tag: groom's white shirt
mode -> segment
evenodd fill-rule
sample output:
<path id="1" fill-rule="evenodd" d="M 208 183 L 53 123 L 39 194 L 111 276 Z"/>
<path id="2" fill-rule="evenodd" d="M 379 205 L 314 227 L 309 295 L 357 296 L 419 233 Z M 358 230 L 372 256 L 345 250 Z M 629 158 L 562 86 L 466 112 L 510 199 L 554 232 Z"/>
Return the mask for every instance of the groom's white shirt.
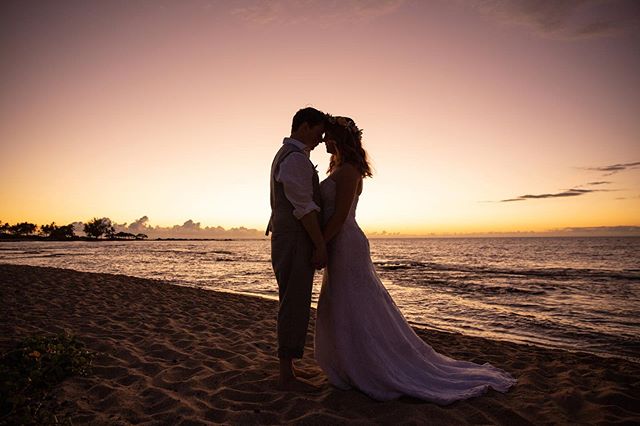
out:
<path id="1" fill-rule="evenodd" d="M 315 171 L 313 166 L 309 159 L 310 154 L 309 150 L 305 144 L 293 138 L 285 137 L 282 144 L 291 144 L 302 150 L 302 153 L 295 152 L 288 155 L 280 164 L 278 172 L 275 177 L 275 180 L 283 184 L 285 196 L 291 203 L 294 207 L 293 214 L 296 219 L 300 219 L 311 211 L 320 211 L 320 207 L 313 201 L 313 175 Z"/>

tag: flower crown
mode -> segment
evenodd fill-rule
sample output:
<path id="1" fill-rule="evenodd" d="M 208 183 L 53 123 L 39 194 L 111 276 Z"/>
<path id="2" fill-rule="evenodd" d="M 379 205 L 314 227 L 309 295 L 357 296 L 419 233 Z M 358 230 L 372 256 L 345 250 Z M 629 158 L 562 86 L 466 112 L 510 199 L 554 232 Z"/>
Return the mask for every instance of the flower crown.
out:
<path id="1" fill-rule="evenodd" d="M 332 125 L 336 125 L 344 127 L 357 138 L 361 138 L 362 131 L 358 128 L 353 120 L 347 117 L 338 116 L 336 117 L 327 114 L 327 121 Z"/>

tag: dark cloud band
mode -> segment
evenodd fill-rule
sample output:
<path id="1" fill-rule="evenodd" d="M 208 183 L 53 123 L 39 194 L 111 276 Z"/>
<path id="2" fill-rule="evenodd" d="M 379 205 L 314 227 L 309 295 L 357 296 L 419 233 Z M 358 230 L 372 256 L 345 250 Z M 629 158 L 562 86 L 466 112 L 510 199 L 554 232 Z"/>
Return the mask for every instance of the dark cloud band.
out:
<path id="1" fill-rule="evenodd" d="M 599 0 L 477 0 L 470 5 L 485 15 L 507 24 L 526 27 L 541 36 L 558 39 L 572 40 L 614 36 L 623 32 L 637 30 L 640 26 L 640 3 L 636 0 L 610 0 L 606 2 Z"/>
<path id="2" fill-rule="evenodd" d="M 537 194 L 531 194 L 520 196 L 516 198 L 502 200 L 499 202 L 505 202 L 522 201 L 532 199 L 562 198 L 563 197 L 573 197 L 582 195 L 594 192 L 601 192 L 607 190 L 583 189 L 579 189 L 576 188 L 557 193 Z"/>
<path id="3" fill-rule="evenodd" d="M 614 174 L 628 169 L 632 169 L 640 167 L 640 162 L 633 162 L 631 163 L 617 164 L 601 167 L 597 167 L 587 168 L 587 170 L 607 172 L 606 176 Z"/>

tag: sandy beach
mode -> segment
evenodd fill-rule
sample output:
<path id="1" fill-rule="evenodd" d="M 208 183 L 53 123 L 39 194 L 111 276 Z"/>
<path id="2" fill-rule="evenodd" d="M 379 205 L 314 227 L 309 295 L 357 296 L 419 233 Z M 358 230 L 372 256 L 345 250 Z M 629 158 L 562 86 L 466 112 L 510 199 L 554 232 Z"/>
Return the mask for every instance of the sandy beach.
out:
<path id="1" fill-rule="evenodd" d="M 481 363 L 488 362 L 512 373 L 519 381 L 506 395 L 492 391 L 481 397 L 455 403 L 446 407 L 407 398 L 383 403 L 377 402 L 356 391 L 341 391 L 330 386 L 313 359 L 313 311 L 305 356 L 298 364 L 300 373 L 321 388 L 316 394 L 299 394 L 276 391 L 277 361 L 275 354 L 275 320 L 278 302 L 249 296 L 203 290 L 120 275 L 84 273 L 60 269 L 2 264 L 0 268 L 0 292 L 2 301 L 0 349 L 4 351 L 24 336 L 69 331 L 97 354 L 91 377 L 72 377 L 61 384 L 55 395 L 75 423 L 108 424 L 152 423 L 157 424 L 270 424 L 291 423 L 314 424 L 368 423 L 411 424 L 631 424 L 640 422 L 640 365 L 626 361 L 433 331 L 417 330 L 418 334 L 438 351 L 453 357 Z"/>

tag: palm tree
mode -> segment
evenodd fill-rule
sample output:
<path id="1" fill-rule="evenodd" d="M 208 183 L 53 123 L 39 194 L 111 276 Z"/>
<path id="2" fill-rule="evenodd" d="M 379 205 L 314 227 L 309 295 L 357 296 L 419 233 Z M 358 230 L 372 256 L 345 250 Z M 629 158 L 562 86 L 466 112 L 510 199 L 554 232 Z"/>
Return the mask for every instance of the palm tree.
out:
<path id="1" fill-rule="evenodd" d="M 40 226 L 40 232 L 43 236 L 47 237 L 51 237 L 53 233 L 59 227 L 54 223 L 56 222 L 53 222 L 49 225 L 44 225 Z"/>
<path id="2" fill-rule="evenodd" d="M 10 227 L 9 226 L 9 231 L 15 235 L 20 236 L 25 236 L 33 234 L 37 228 L 36 224 L 25 222 L 21 222 L 23 223 L 18 223 Z"/>
<path id="3" fill-rule="evenodd" d="M 52 239 L 57 240 L 63 240 L 72 239 L 76 236 L 74 230 L 73 224 L 63 225 L 65 226 L 57 226 L 54 221 L 49 225 L 42 225 L 40 228 L 42 236 L 47 236 Z"/>
<path id="4" fill-rule="evenodd" d="M 83 229 L 86 234 L 91 237 L 97 239 L 103 235 L 105 235 L 110 238 L 115 234 L 115 229 L 112 224 L 111 220 L 108 218 L 95 218 L 95 217 L 87 223 L 85 223 Z"/>

